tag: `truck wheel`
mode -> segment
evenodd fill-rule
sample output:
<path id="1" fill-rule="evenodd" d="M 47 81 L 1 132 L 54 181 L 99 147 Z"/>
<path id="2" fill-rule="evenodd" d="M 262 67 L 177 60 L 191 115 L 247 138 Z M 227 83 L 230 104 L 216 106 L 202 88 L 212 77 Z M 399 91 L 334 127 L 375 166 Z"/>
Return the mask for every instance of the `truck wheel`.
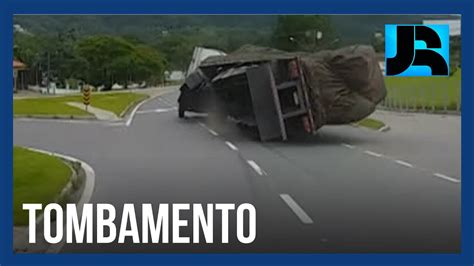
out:
<path id="1" fill-rule="evenodd" d="M 185 110 L 180 107 L 179 106 L 178 113 L 179 118 L 185 118 Z"/>

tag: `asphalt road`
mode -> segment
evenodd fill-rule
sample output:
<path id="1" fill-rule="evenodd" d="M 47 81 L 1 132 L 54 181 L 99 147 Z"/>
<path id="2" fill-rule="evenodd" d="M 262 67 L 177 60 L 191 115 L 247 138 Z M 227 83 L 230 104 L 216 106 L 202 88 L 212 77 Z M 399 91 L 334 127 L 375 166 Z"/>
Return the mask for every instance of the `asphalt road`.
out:
<path id="1" fill-rule="evenodd" d="M 143 104 L 129 123 L 77 122 L 39 120 L 14 120 L 14 143 L 71 155 L 87 162 L 95 169 L 96 179 L 91 203 L 110 203 L 120 207 L 125 203 L 252 203 L 257 209 L 257 238 L 253 244 L 238 244 L 235 235 L 235 220 L 231 215 L 230 244 L 86 244 L 64 245 L 62 252 L 326 252 L 460 252 L 461 233 L 460 117 L 401 115 L 386 113 L 376 113 L 388 120 L 392 130 L 384 133 L 349 126 L 325 126 L 312 138 L 278 142 L 259 143 L 251 131 L 240 129 L 231 122 L 217 123 L 200 116 L 179 120 L 175 109 L 177 93 L 170 93 Z M 215 234 L 217 240 L 220 232 L 219 217 L 215 217 Z"/>

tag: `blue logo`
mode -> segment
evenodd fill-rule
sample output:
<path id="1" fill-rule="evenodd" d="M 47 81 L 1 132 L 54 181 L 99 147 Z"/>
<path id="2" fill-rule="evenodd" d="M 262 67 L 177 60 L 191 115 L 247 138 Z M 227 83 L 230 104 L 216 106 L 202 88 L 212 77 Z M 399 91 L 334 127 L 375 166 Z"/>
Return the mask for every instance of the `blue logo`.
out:
<path id="1" fill-rule="evenodd" d="M 385 72 L 386 76 L 449 76 L 449 25 L 399 25 L 387 24 L 385 27 Z"/>

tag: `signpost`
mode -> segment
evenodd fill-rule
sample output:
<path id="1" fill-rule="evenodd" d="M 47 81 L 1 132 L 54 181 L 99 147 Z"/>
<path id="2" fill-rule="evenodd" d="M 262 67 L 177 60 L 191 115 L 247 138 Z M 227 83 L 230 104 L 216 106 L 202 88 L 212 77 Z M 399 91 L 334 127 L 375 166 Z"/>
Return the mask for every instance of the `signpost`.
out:
<path id="1" fill-rule="evenodd" d="M 85 106 L 85 110 L 87 111 L 90 104 L 91 94 L 91 90 L 90 86 L 87 85 L 83 87 L 83 103 Z"/>

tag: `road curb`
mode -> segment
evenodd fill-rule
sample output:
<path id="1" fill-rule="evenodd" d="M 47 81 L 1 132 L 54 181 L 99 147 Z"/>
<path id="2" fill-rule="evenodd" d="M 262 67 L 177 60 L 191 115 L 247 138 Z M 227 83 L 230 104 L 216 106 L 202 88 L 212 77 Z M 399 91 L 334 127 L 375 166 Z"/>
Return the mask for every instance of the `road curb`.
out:
<path id="1" fill-rule="evenodd" d="M 174 91 L 178 89 L 176 88 L 172 88 L 168 89 L 163 89 L 162 91 L 158 92 L 154 95 L 148 95 L 150 96 L 137 104 L 135 106 L 126 119 L 124 117 L 125 123 L 125 125 L 128 127 L 132 124 L 133 120 L 134 117 L 139 108 L 146 103 L 158 97 L 165 95 Z"/>
<path id="2" fill-rule="evenodd" d="M 89 202 L 91 198 L 94 189 L 95 181 L 95 173 L 92 167 L 87 163 L 81 160 L 71 156 L 59 153 L 53 152 L 27 146 L 23 148 L 31 151 L 40 153 L 56 157 L 68 162 L 75 163 L 79 164 L 83 171 L 85 176 L 84 183 L 81 195 L 77 203 L 77 210 L 79 214 L 82 213 L 82 209 L 84 204 Z M 66 195 L 68 195 L 74 187 L 73 180 L 70 180 L 55 199 L 56 200 L 60 199 Z M 63 241 L 57 244 L 50 245 L 45 249 L 44 253 L 57 253 L 61 250 L 65 243 L 64 238 Z M 36 220 L 36 224 L 38 225 L 42 223 L 44 218 L 42 212 Z M 75 171 L 73 171 L 73 175 L 76 175 Z"/>
<path id="3" fill-rule="evenodd" d="M 144 94 L 143 95 L 147 96 L 143 99 L 139 100 L 137 100 L 131 103 L 120 113 L 119 118 L 123 119 L 133 108 L 134 107 L 142 102 L 147 100 L 147 99 L 151 98 L 150 95 Z"/>
<path id="4" fill-rule="evenodd" d="M 96 119 L 102 121 L 116 121 L 120 119 L 118 118 L 116 114 L 111 111 L 103 109 L 90 105 L 89 105 L 85 111 L 89 113 L 93 114 Z M 73 102 L 66 102 L 66 104 L 72 107 L 77 108 L 83 110 L 84 106 L 83 103 Z"/>
<path id="5" fill-rule="evenodd" d="M 12 116 L 16 119 L 17 118 L 19 119 L 23 118 L 36 119 L 40 120 L 47 119 L 68 120 L 97 120 L 96 116 L 90 115 L 92 116 L 78 115 L 16 115 Z"/>
<path id="6" fill-rule="evenodd" d="M 390 126 L 386 125 L 381 128 L 377 130 L 380 132 L 386 132 L 390 130 L 391 129 Z"/>

